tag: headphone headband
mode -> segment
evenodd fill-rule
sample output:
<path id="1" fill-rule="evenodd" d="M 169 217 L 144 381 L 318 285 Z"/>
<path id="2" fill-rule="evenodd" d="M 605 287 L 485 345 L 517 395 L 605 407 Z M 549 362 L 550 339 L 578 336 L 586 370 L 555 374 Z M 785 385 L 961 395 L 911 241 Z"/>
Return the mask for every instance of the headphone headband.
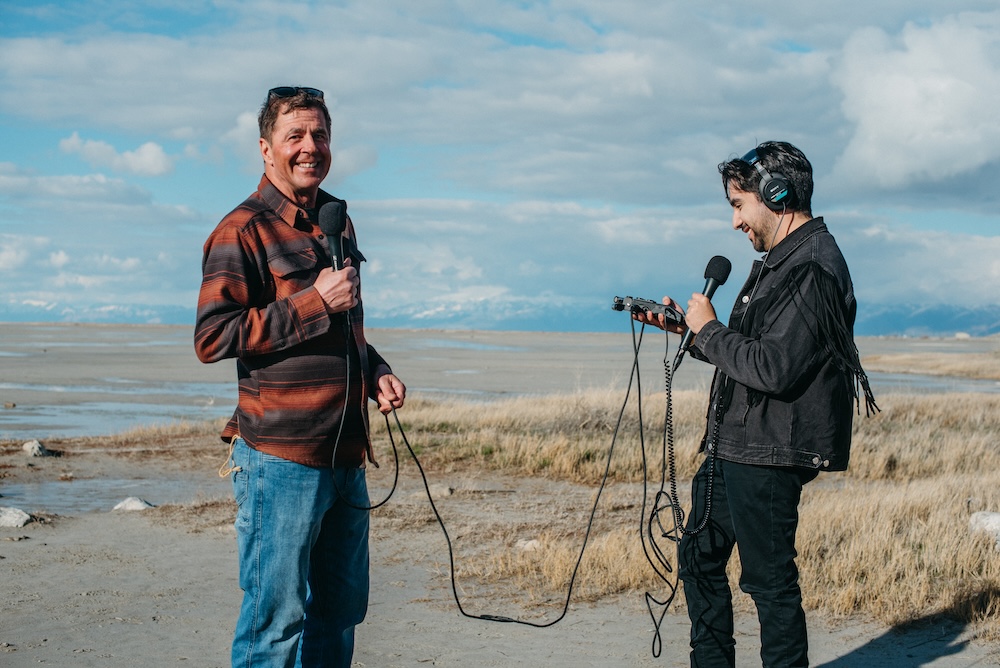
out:
<path id="1" fill-rule="evenodd" d="M 756 147 L 743 156 L 742 161 L 747 163 L 757 171 L 761 178 L 758 189 L 760 197 L 766 207 L 776 212 L 787 210 L 795 201 L 795 194 L 788 179 L 779 173 L 771 173 L 764 167 Z"/>

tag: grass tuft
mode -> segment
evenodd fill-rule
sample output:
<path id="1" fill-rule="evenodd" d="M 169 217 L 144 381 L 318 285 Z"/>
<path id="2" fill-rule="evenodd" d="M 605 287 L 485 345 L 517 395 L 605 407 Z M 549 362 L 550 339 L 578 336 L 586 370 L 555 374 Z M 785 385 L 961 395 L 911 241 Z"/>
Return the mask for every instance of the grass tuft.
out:
<path id="1" fill-rule="evenodd" d="M 1000 556 L 991 537 L 970 533 L 968 522 L 973 511 L 1000 510 L 1000 396 L 975 394 L 911 395 L 880 395 L 881 413 L 872 418 L 856 417 L 850 471 L 823 475 L 804 490 L 798 541 L 801 582 L 807 607 L 835 615 L 861 614 L 892 626 L 943 616 L 974 625 L 980 637 L 1000 639 Z M 409 442 L 428 444 L 420 459 L 428 470 L 453 471 L 488 469 L 510 474 L 597 485 L 603 473 L 621 398 L 611 393 L 594 391 L 570 395 L 511 399 L 491 403 L 415 402 L 403 412 Z M 549 533 L 540 536 L 541 550 L 512 553 L 509 544 L 496 549 L 478 571 L 466 569 L 462 575 L 532 592 L 533 599 L 550 601 L 565 587 L 579 548 L 578 538 Z M 595 534 L 581 568 L 579 594 L 584 600 L 657 585 L 641 553 L 638 531 L 612 528 Z M 673 405 L 679 482 L 685 489 L 702 458 L 696 451 L 704 427 L 705 397 L 701 392 L 675 392 Z M 642 452 L 638 436 L 638 409 L 632 405 L 625 413 L 612 464 L 611 481 L 641 482 Z M 642 411 L 651 484 L 658 484 L 664 403 L 663 394 L 644 398 Z M 736 605 L 750 610 L 750 598 L 737 591 Z M 735 558 L 730 576 L 735 583 L 739 575 Z M 375 438 L 385 439 L 383 424 Z M 442 431 L 446 419 L 453 427 Z"/>

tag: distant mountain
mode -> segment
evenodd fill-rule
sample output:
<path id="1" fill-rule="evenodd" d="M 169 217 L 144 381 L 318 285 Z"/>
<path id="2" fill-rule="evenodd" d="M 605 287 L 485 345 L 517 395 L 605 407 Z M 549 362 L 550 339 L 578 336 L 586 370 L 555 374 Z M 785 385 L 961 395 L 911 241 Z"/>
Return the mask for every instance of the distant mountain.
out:
<path id="1" fill-rule="evenodd" d="M 994 335 L 1000 333 L 1000 304 L 976 308 L 955 308 L 942 305 L 927 306 L 909 305 L 863 307 L 859 312 L 855 330 L 857 336 L 903 335 L 908 336 L 953 336 L 959 333 L 963 333 L 978 337 Z"/>
<path id="2" fill-rule="evenodd" d="M 418 315 L 403 308 L 386 318 L 383 311 L 372 309 L 366 313 L 366 323 L 374 327 L 398 327 L 519 331 L 572 331 L 617 332 L 630 330 L 628 314 L 612 310 L 610 298 L 607 303 L 570 306 L 547 304 L 539 308 L 504 310 L 503 306 L 486 304 L 466 305 L 454 312 L 438 316 Z M 1000 334 L 1000 305 L 969 309 L 954 309 L 944 306 L 925 307 L 912 305 L 862 306 L 857 318 L 855 332 L 857 336 L 951 337 L 959 333 L 981 336 Z"/>
<path id="3" fill-rule="evenodd" d="M 195 313 L 194 308 L 176 306 L 120 305 L 68 305 L 32 301 L 18 303 L 12 302 L 0 303 L 0 321 L 13 322 L 65 322 L 96 323 L 193 325 Z"/>
<path id="4" fill-rule="evenodd" d="M 607 303 L 572 306 L 549 304 L 527 308 L 517 308 L 484 302 L 459 306 L 447 312 L 430 315 L 415 305 L 396 309 L 366 308 L 366 324 L 371 327 L 431 329 L 473 329 L 515 331 L 543 331 L 616 332 L 630 330 L 628 314 L 613 311 L 609 299 Z M 961 333 L 979 337 L 1000 334 L 1000 305 L 975 308 L 956 309 L 943 306 L 892 305 L 862 307 L 854 330 L 858 336 L 952 336 Z M 194 325 L 195 314 L 194 307 L 134 305 L 105 305 L 71 306 L 54 303 L 30 302 L 24 303 L 0 302 L 0 322 L 61 322 Z"/>

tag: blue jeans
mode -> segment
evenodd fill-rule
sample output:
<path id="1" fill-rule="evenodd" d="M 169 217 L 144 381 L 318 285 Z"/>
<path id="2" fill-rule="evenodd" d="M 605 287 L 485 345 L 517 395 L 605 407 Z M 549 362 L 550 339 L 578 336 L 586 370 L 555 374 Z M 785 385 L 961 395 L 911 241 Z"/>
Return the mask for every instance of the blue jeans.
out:
<path id="1" fill-rule="evenodd" d="M 699 668 L 732 668 L 735 664 L 735 647 L 732 599 L 726 568 L 734 546 L 738 545 L 741 565 L 740 588 L 751 596 L 756 606 L 761 630 L 761 657 L 764 668 L 805 668 L 808 664 L 808 641 L 795 560 L 795 539 L 802 486 L 816 476 L 816 471 L 798 468 L 755 466 L 717 460 L 709 523 L 699 534 L 682 536 L 679 548 L 679 577 L 683 581 L 691 627 L 691 666 Z M 689 531 L 700 524 L 705 514 L 705 491 L 710 471 L 711 458 L 707 458 L 692 481 L 692 509 L 687 521 Z"/>
<path id="2" fill-rule="evenodd" d="M 350 668 L 354 645 L 354 627 L 366 617 L 369 588 L 368 511 L 352 508 L 343 501 L 362 508 L 369 504 L 364 468 L 313 468 L 261 453 L 247 446 L 241 438 L 234 444 L 232 482 L 238 510 L 235 524 L 239 556 L 239 582 L 244 595 L 232 645 L 232 666 L 244 668 L 256 667 L 281 668 L 324 666 Z"/>

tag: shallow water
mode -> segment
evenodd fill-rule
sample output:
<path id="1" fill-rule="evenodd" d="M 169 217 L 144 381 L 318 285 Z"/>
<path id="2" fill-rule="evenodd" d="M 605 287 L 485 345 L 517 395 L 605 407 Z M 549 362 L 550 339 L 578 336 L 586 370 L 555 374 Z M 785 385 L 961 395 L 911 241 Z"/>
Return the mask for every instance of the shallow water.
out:
<path id="1" fill-rule="evenodd" d="M 198 422 L 231 415 L 235 406 L 235 388 L 220 388 L 214 395 L 200 391 L 188 396 L 177 396 L 175 402 L 163 401 L 148 403 L 135 401 L 134 397 L 141 395 L 143 390 L 128 394 L 134 400 L 45 403 L 30 405 L 17 404 L 16 409 L 6 409 L 0 412 L 0 439 L 21 440 L 111 435 L 135 428 L 154 425 L 166 425 L 179 422 Z"/>
<path id="2" fill-rule="evenodd" d="M 908 374 L 870 373 L 869 376 L 873 389 L 877 393 L 893 392 L 910 393 L 995 393 L 1000 392 L 1000 381 L 970 379 L 954 377 Z"/>
<path id="3" fill-rule="evenodd" d="M 186 327 L 50 325 L 0 323 L 0 439 L 24 440 L 106 435 L 137 427 L 217 418 L 231 413 L 236 402 L 235 371 L 232 364 L 202 365 L 195 357 L 192 344 L 193 330 Z"/>
<path id="4" fill-rule="evenodd" d="M 100 478 L 63 481 L 44 481 L 14 484 L 0 484 L 0 505 L 16 507 L 29 514 L 46 513 L 69 516 L 93 512 L 109 512 L 120 502 L 129 497 L 138 497 L 156 506 L 170 503 L 185 503 L 200 498 L 216 498 L 229 493 L 228 480 L 210 481 L 198 481 L 187 478 L 165 479 L 122 479 Z"/>
<path id="5" fill-rule="evenodd" d="M 75 325 L 0 323 L 0 439 L 23 440 L 108 435 L 137 427 L 219 418 L 231 415 L 236 403 L 235 362 L 228 360 L 205 366 L 194 357 L 191 327 Z M 608 334 L 406 330 L 379 329 L 369 332 L 369 339 L 387 359 L 407 385 L 411 396 L 432 395 L 482 399 L 535 394 L 565 393 L 594 388 L 619 388 L 624 392 L 633 365 L 632 333 Z M 1000 392 L 999 382 L 919 375 L 871 373 L 875 395 L 893 392 Z M 994 339 L 872 339 L 858 340 L 862 354 L 901 352 L 980 352 L 997 349 Z M 644 392 L 662 391 L 664 346 L 662 333 L 646 334 L 639 359 Z M 697 361 L 685 361 L 674 377 L 674 390 L 692 389 L 707 392 L 712 367 Z"/>

